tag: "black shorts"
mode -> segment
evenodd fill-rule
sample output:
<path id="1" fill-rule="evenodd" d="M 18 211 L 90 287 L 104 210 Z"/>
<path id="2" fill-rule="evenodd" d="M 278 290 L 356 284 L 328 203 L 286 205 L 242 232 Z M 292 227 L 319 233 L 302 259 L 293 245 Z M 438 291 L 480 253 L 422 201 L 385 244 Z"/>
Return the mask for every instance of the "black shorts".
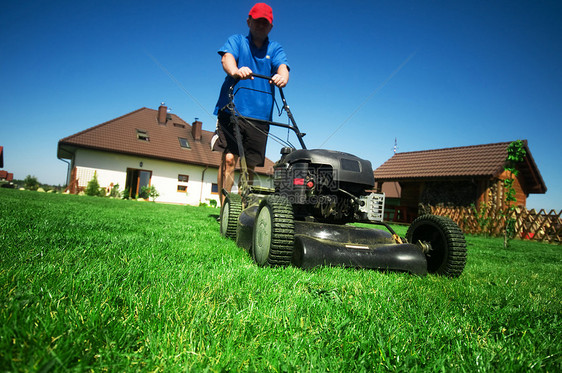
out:
<path id="1" fill-rule="evenodd" d="M 266 146 L 269 128 L 269 124 L 263 121 L 255 120 L 251 120 L 252 124 L 248 123 L 248 119 L 237 118 L 240 129 L 246 162 L 249 167 L 257 167 L 264 166 Z M 234 126 L 231 122 L 231 114 L 219 110 L 217 122 L 217 130 L 218 139 L 212 145 L 212 150 L 240 155 L 235 135 Z"/>

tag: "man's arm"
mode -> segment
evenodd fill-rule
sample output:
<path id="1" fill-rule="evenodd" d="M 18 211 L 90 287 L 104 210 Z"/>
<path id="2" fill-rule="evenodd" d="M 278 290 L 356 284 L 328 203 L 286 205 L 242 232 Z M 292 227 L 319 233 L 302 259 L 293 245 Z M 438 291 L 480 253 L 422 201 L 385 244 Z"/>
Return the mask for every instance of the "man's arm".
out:
<path id="1" fill-rule="evenodd" d="M 252 75 L 252 70 L 248 67 L 244 66 L 238 69 L 237 63 L 233 55 L 229 53 L 224 53 L 222 56 L 221 61 L 224 71 L 230 76 L 235 78 L 246 79 L 253 79 Z"/>

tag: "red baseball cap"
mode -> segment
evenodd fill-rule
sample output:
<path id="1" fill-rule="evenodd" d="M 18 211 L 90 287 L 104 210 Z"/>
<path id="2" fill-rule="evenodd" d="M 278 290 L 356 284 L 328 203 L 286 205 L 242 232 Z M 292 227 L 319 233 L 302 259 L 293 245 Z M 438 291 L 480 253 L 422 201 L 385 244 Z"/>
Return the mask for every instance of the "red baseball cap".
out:
<path id="1" fill-rule="evenodd" d="M 272 8 L 268 5 L 264 3 L 256 3 L 252 8 L 249 13 L 250 14 L 248 15 L 254 19 L 263 18 L 267 19 L 270 24 L 274 23 L 273 22 L 273 17 Z"/>

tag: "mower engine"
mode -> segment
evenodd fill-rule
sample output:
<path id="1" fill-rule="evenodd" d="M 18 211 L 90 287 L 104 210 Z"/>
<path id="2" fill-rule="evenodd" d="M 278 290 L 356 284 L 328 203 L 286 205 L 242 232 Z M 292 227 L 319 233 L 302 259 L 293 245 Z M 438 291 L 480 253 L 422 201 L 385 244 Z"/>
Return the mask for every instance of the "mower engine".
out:
<path id="1" fill-rule="evenodd" d="M 274 165 L 274 184 L 276 193 L 287 198 L 293 206 L 295 219 L 340 224 L 356 221 L 382 221 L 384 206 L 384 195 L 366 192 L 374 186 L 373 170 L 370 162 L 347 153 L 321 149 L 306 149 L 296 150 L 288 147 L 281 150 L 282 158 Z"/>

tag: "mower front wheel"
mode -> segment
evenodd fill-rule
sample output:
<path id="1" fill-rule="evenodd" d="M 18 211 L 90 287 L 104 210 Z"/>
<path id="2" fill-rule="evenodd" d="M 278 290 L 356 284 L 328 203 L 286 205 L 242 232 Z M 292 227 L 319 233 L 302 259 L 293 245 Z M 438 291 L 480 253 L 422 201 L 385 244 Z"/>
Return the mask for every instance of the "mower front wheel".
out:
<path id="1" fill-rule="evenodd" d="M 226 196 L 224 200 L 224 205 L 221 209 L 220 220 L 220 232 L 222 236 L 229 238 L 236 239 L 237 226 L 237 222 L 242 210 L 242 203 L 240 195 L 231 193 Z"/>
<path id="2" fill-rule="evenodd" d="M 253 257 L 257 264 L 261 266 L 286 266 L 290 265 L 293 253 L 294 241 L 294 219 L 292 207 L 287 198 L 274 195 L 270 195 L 261 201 L 256 217 L 253 232 L 252 249 Z"/>
<path id="3" fill-rule="evenodd" d="M 406 234 L 406 238 L 410 243 L 417 244 L 424 252 L 427 260 L 428 272 L 451 277 L 457 277 L 461 275 L 466 263 L 466 242 L 462 232 L 456 223 L 449 218 L 435 215 L 422 215 L 413 221 Z"/>

